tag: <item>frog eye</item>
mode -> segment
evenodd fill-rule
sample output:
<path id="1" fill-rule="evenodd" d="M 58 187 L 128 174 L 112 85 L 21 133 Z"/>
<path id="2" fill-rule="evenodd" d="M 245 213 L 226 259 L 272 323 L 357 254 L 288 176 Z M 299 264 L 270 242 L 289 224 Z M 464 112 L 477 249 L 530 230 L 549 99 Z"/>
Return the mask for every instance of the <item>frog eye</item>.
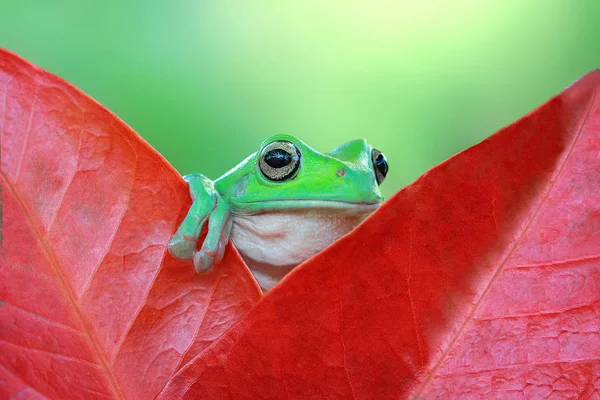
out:
<path id="1" fill-rule="evenodd" d="M 259 158 L 259 167 L 263 175 L 268 179 L 274 181 L 281 181 L 293 179 L 296 175 L 300 165 L 301 154 L 297 147 L 292 142 L 280 140 L 282 141 L 275 141 L 265 146 L 262 151 Z"/>
<path id="2" fill-rule="evenodd" d="M 375 173 L 377 184 L 380 185 L 384 180 L 387 174 L 388 170 L 388 165 L 387 160 L 383 153 L 373 147 L 372 152 L 372 162 Z"/>

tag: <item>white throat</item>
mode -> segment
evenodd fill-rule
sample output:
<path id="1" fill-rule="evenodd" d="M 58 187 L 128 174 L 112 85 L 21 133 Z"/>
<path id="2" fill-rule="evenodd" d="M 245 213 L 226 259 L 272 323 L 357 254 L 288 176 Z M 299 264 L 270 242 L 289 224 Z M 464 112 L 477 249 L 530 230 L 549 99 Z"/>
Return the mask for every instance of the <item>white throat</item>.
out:
<path id="1" fill-rule="evenodd" d="M 372 207 L 363 209 L 343 210 L 330 209 L 276 210 L 253 215 L 234 215 L 231 236 L 233 242 L 263 290 L 267 291 L 297 265 L 316 254 L 350 231 L 374 211 Z"/>

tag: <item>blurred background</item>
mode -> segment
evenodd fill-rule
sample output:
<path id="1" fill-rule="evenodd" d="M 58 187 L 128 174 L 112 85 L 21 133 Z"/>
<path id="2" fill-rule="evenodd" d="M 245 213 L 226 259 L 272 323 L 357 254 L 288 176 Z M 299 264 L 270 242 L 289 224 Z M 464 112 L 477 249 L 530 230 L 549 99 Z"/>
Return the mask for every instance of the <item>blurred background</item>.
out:
<path id="1" fill-rule="evenodd" d="M 182 173 L 201 172 L 214 180 L 255 150 L 266 137 L 280 132 L 297 136 L 323 152 L 355 138 L 364 138 L 387 155 L 391 171 L 382 188 L 387 197 L 448 157 L 476 143 L 535 108 L 587 72 L 600 66 L 600 1 L 511 1 L 291 1 L 118 1 L 84 2 L 77 0 L 3 1 L 0 10 L 0 44 L 78 86 L 121 117 L 166 157 Z"/>

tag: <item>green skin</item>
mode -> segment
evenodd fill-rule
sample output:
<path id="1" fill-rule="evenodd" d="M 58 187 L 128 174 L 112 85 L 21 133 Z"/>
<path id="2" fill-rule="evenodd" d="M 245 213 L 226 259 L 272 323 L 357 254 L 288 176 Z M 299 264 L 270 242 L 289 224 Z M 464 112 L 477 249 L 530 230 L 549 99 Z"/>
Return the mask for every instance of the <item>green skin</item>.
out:
<path id="1" fill-rule="evenodd" d="M 372 147 L 364 140 L 353 140 L 327 153 L 320 153 L 295 137 L 287 135 L 276 135 L 264 141 L 257 152 L 248 157 L 214 182 L 200 174 L 187 175 L 183 178 L 188 182 L 193 203 L 186 217 L 169 243 L 168 249 L 174 257 L 185 260 L 193 259 L 196 271 L 203 272 L 222 259 L 225 247 L 229 239 L 235 217 L 288 210 L 345 210 L 372 208 L 372 213 L 383 201 L 377 181 L 372 158 Z M 301 154 L 300 164 L 294 177 L 281 181 L 269 180 L 260 169 L 259 160 L 265 147 L 275 141 L 287 141 L 293 143 Z M 208 233 L 198 252 L 197 243 L 202 227 L 208 219 Z"/>

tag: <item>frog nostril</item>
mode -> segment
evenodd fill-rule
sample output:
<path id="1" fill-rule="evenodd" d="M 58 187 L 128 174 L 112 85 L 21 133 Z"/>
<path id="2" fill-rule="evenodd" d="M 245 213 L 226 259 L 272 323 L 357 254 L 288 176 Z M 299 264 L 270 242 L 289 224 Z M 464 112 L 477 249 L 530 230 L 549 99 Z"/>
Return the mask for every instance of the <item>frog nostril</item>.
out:
<path id="1" fill-rule="evenodd" d="M 345 176 L 346 172 L 346 169 L 344 168 L 341 169 L 336 172 L 336 174 L 338 177 L 342 177 Z"/>

